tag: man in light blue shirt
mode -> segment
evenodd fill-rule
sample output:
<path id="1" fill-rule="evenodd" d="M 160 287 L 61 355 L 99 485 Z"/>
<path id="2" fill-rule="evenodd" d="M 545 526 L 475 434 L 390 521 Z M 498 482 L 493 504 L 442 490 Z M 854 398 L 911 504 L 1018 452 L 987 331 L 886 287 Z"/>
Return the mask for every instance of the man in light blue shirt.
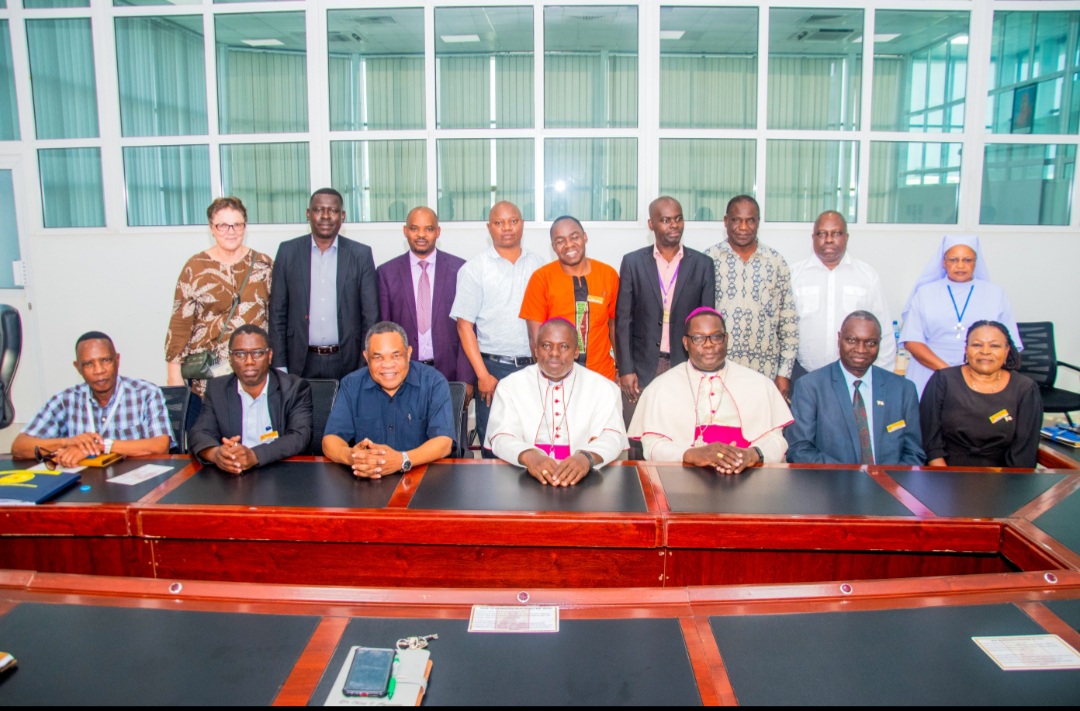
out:
<path id="1" fill-rule="evenodd" d="M 545 263 L 540 256 L 522 248 L 523 222 L 520 210 L 511 203 L 503 201 L 495 204 L 489 213 L 488 230 L 492 240 L 492 247 L 466 263 L 459 271 L 456 294 L 450 317 L 456 319 L 461 346 L 477 376 L 476 421 L 480 441 L 484 442 L 492 397 L 499 379 L 534 363 L 526 322 L 518 316 L 527 286 L 533 273 Z M 485 458 L 495 458 L 489 449 L 481 451 Z"/>

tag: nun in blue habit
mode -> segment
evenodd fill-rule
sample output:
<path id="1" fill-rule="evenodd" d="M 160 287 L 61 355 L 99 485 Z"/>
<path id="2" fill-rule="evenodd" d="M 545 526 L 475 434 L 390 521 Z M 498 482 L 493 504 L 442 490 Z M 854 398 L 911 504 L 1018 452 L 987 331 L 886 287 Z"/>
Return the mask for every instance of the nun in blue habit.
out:
<path id="1" fill-rule="evenodd" d="M 920 396 L 933 371 L 947 367 L 964 363 L 967 330 L 972 323 L 983 319 L 998 321 L 1006 325 L 1018 350 L 1022 347 L 1011 305 L 1003 289 L 991 282 L 987 266 L 981 254 L 978 237 L 971 235 L 945 235 L 940 248 L 919 277 L 904 308 L 901 338 L 912 357 L 907 366 L 906 377 L 914 382 Z"/>

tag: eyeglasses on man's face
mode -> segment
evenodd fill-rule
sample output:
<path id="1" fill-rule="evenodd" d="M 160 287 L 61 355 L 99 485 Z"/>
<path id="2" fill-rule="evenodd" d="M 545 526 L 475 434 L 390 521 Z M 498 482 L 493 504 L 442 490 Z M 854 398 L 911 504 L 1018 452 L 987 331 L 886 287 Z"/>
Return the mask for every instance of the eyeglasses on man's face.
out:
<path id="1" fill-rule="evenodd" d="M 696 334 L 687 336 L 691 342 L 696 346 L 701 346 L 707 341 L 714 345 L 719 345 L 725 342 L 726 336 L 726 332 L 718 332 L 710 334 Z"/>
<path id="2" fill-rule="evenodd" d="M 261 360 L 266 357 L 269 351 L 266 347 L 261 349 L 243 350 L 230 350 L 230 356 L 237 361 L 246 361 L 249 357 L 256 361 Z"/>

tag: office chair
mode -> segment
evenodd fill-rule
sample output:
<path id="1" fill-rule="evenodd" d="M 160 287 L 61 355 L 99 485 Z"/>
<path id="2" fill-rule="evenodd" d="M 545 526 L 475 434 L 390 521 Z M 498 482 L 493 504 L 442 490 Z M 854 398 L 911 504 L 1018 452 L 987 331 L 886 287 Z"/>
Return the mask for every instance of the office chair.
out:
<path id="1" fill-rule="evenodd" d="M 177 444 L 170 449 L 171 454 L 187 454 L 187 434 L 185 426 L 189 408 L 191 392 L 187 385 L 182 386 L 159 386 L 165 400 L 174 439 Z"/>
<path id="2" fill-rule="evenodd" d="M 1053 322 L 1026 322 L 1017 324 L 1023 347 L 1019 372 L 1029 377 L 1039 385 L 1045 413 L 1064 413 L 1071 426 L 1073 422 L 1069 412 L 1080 410 L 1080 393 L 1054 387 L 1058 365 L 1080 372 L 1079 367 L 1056 359 L 1056 353 Z"/>
<path id="3" fill-rule="evenodd" d="M 465 406 L 466 386 L 465 382 L 453 381 L 449 383 L 451 395 L 452 409 L 455 414 L 455 424 L 456 434 L 450 456 L 456 458 L 466 457 L 468 449 L 467 432 L 467 410 Z"/>
<path id="4" fill-rule="evenodd" d="M 339 386 L 339 381 L 335 379 L 308 379 L 312 394 L 313 414 L 313 420 L 312 439 L 308 449 L 307 454 L 314 456 L 323 456 L 321 442 L 324 435 L 326 424 L 333 406 Z"/>
<path id="5" fill-rule="evenodd" d="M 21 318 L 17 309 L 8 305 L 0 305 L 0 430 L 9 426 L 15 421 L 15 411 L 11 398 L 12 383 L 20 361 L 22 345 L 22 331 Z"/>

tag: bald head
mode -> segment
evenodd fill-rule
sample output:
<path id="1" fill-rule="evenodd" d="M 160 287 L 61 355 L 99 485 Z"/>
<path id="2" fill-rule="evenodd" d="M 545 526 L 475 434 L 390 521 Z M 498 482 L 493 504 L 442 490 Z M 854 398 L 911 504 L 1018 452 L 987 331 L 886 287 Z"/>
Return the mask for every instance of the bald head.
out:
<path id="1" fill-rule="evenodd" d="M 833 269 L 841 262 L 845 255 L 848 238 L 847 223 L 843 215 L 836 211 L 829 210 L 820 214 L 815 222 L 812 235 L 814 253 L 829 270 Z"/>
<path id="2" fill-rule="evenodd" d="M 656 247 L 662 251 L 670 251 L 673 255 L 678 249 L 683 235 L 684 223 L 682 207 L 678 201 L 669 196 L 661 196 L 650 203 L 648 225 L 654 236 Z"/>
<path id="3" fill-rule="evenodd" d="M 408 214 L 403 230 L 405 236 L 409 244 L 410 250 L 418 259 L 424 259 L 435 250 L 437 240 L 441 232 L 438 221 L 438 216 L 434 211 L 425 206 L 419 206 L 412 209 Z"/>
<path id="4" fill-rule="evenodd" d="M 524 227 L 521 213 L 517 206 L 507 201 L 501 201 L 494 204 L 489 212 L 489 218 L 487 226 L 493 245 L 497 251 L 504 251 L 508 254 L 515 254 L 520 248 Z"/>

